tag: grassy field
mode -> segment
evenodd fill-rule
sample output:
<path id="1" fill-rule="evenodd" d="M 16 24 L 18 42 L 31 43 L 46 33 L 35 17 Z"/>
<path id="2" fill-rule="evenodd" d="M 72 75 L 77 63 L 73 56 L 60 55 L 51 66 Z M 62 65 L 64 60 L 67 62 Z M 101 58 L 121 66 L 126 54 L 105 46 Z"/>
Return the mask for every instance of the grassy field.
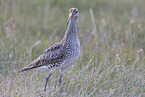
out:
<path id="1" fill-rule="evenodd" d="M 60 95 L 60 88 L 58 83 L 58 79 L 61 73 L 59 72 L 54 73 L 49 80 L 46 92 L 43 92 L 45 82 L 45 78 L 50 72 L 41 72 L 37 71 L 29 72 L 25 72 L 18 75 L 17 71 L 28 64 L 33 60 L 37 58 L 46 49 L 54 43 L 61 40 L 66 30 L 67 26 L 68 12 L 68 8 L 75 7 L 79 9 L 80 15 L 78 19 L 78 25 L 79 31 L 78 33 L 81 45 L 81 53 L 79 59 L 76 64 L 73 65 L 65 71 L 62 82 L 63 86 L 63 93 L 64 97 L 145 97 L 145 57 L 144 53 L 145 49 L 145 5 L 144 0 L 75 0 L 0 0 L 0 97 L 37 97 L 43 95 L 47 97 L 56 97 Z"/>

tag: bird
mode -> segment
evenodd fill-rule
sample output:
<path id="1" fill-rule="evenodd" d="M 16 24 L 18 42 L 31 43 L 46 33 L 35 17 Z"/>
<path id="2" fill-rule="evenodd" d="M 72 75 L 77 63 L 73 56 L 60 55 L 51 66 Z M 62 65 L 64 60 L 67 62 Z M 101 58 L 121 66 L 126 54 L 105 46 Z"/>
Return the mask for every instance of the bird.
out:
<path id="1" fill-rule="evenodd" d="M 69 10 L 69 14 L 68 23 L 67 21 L 68 26 L 64 36 L 61 41 L 58 42 L 54 44 L 44 51 L 44 53 L 25 67 L 19 70 L 18 69 L 18 73 L 20 73 L 26 71 L 34 70 L 43 71 L 50 71 L 49 75 L 46 78 L 45 86 L 44 87 L 44 91 L 46 91 L 47 84 L 50 77 L 54 72 L 59 71 L 61 72 L 61 74 L 59 78 L 60 91 L 62 92 L 62 78 L 63 74 L 66 69 L 77 61 L 79 57 L 80 53 L 80 42 L 78 36 L 77 24 L 77 20 L 79 15 L 79 12 L 77 8 L 70 8 Z"/>

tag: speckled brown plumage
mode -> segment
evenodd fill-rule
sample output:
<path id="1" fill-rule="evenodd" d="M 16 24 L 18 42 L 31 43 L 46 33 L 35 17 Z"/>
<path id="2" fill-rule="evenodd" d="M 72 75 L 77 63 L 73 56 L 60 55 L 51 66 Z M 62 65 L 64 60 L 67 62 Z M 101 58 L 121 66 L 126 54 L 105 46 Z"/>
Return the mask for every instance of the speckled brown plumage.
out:
<path id="1" fill-rule="evenodd" d="M 61 87 L 61 81 L 62 75 L 65 69 L 69 67 L 71 65 L 75 63 L 79 57 L 80 51 L 80 44 L 79 39 L 77 33 L 77 28 L 76 21 L 77 23 L 77 18 L 79 15 L 78 9 L 74 8 L 70 8 L 72 9 L 69 9 L 69 16 L 68 23 L 68 27 L 66 31 L 65 35 L 61 41 L 57 43 L 56 43 L 44 51 L 44 53 L 37 58 L 37 59 L 32 62 L 27 66 L 19 70 L 18 72 L 21 72 L 29 70 L 36 70 L 45 71 L 50 70 L 50 75 L 46 78 L 45 91 L 46 89 L 47 82 L 51 74 L 56 71 L 60 70 L 62 71 L 61 76 L 59 81 Z"/>
<path id="2" fill-rule="evenodd" d="M 60 42 L 56 43 L 44 51 L 44 53 L 37 58 L 37 59 L 32 62 L 26 67 L 25 67 L 18 71 L 19 72 L 20 72 L 33 69 L 39 70 L 39 66 L 40 67 L 46 65 L 46 66 L 48 69 L 49 70 L 53 69 L 51 68 L 56 68 L 57 71 L 57 68 L 61 70 L 62 68 L 60 67 L 66 68 L 63 66 L 67 65 L 65 66 L 68 67 L 66 66 L 71 64 L 65 64 L 63 62 L 64 60 L 68 60 L 68 58 L 71 62 L 71 58 L 75 57 L 78 58 L 80 50 L 80 46 L 79 41 L 77 34 L 76 17 L 71 17 L 74 19 L 70 19 L 70 24 L 69 22 L 68 28 L 63 39 Z M 77 10 L 76 8 L 75 10 Z M 37 67 L 38 69 L 36 69 Z M 44 71 L 46 71 L 45 69 Z"/>

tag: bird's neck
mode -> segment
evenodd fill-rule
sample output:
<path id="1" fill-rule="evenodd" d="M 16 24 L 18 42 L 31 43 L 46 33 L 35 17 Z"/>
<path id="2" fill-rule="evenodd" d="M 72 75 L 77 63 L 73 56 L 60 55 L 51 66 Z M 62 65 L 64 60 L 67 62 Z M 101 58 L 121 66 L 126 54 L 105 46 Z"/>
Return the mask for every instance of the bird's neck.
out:
<path id="1" fill-rule="evenodd" d="M 72 41 L 77 39 L 78 38 L 77 31 L 77 27 L 76 20 L 71 19 L 69 22 L 67 30 L 65 34 L 64 39 L 67 41 L 71 41 L 72 39 Z"/>

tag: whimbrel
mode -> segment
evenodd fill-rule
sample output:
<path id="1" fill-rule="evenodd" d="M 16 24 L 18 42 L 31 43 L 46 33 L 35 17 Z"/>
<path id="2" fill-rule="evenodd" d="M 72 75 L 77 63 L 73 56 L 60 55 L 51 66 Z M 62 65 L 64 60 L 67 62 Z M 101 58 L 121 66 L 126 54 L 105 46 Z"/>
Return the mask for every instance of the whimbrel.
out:
<path id="1" fill-rule="evenodd" d="M 79 39 L 77 33 L 77 24 L 76 24 L 79 13 L 77 8 L 70 8 L 69 10 L 68 27 L 65 34 L 63 38 L 60 42 L 56 43 L 44 51 L 44 53 L 37 58 L 37 59 L 33 61 L 27 66 L 19 70 L 18 72 L 21 72 L 29 70 L 49 71 L 50 71 L 50 74 L 46 77 L 46 81 L 44 89 L 45 92 L 46 90 L 47 83 L 51 75 L 56 71 L 61 71 L 61 76 L 60 74 L 59 82 L 61 93 L 62 91 L 62 87 L 61 85 L 62 81 L 62 77 L 65 70 L 66 69 L 71 65 L 75 63 L 78 60 L 80 52 L 80 44 Z"/>

